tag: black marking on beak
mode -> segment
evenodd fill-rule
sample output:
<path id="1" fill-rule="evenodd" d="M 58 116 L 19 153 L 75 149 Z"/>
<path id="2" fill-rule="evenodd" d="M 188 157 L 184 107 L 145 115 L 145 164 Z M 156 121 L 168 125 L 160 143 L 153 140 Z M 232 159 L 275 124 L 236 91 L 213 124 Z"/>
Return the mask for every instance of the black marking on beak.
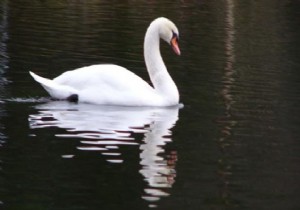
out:
<path id="1" fill-rule="evenodd" d="M 179 38 L 178 34 L 173 31 L 172 30 L 173 36 L 172 34 L 172 39 L 171 40 L 175 38 L 176 38 L 176 42 L 178 43 L 179 42 Z"/>

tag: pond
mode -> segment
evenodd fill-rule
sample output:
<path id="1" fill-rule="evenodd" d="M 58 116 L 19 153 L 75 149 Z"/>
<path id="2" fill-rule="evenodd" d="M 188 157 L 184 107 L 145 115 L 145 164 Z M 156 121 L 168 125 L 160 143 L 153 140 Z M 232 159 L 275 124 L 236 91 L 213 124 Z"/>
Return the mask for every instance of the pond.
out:
<path id="1" fill-rule="evenodd" d="M 117 1 L 95 0 L 91 1 L 43 0 L 1 0 L 0 5 L 0 150 L 0 209 L 145 209 L 299 209 L 299 164 L 300 154 L 299 133 L 300 82 L 299 77 L 300 27 L 299 1 L 280 0 L 244 1 L 229 0 L 219 1 L 192 0 L 182 1 Z M 161 43 L 162 57 L 179 90 L 181 106 L 168 108 L 122 107 L 53 101 L 41 86 L 32 79 L 28 72 L 32 71 L 44 77 L 53 78 L 68 70 L 94 64 L 112 63 L 125 67 L 150 82 L 143 59 L 143 41 L 145 32 L 150 22 L 161 15 L 171 19 L 179 28 L 181 56 L 175 55 L 166 43 Z"/>

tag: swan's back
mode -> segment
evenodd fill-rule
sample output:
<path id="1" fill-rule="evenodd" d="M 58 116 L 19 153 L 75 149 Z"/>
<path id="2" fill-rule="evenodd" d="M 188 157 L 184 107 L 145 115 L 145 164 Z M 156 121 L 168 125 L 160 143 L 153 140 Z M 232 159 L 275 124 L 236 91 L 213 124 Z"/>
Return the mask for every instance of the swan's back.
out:
<path id="1" fill-rule="evenodd" d="M 145 86 L 144 88 L 150 87 L 149 84 L 142 80 L 135 74 L 122 67 L 117 65 L 107 64 L 100 65 L 95 65 L 84 67 L 78 69 L 65 72 L 59 76 L 53 79 L 53 81 L 59 84 L 63 84 L 69 86 L 76 87 L 76 89 L 84 89 L 97 86 L 102 86 L 102 89 L 106 85 L 111 86 L 115 88 L 130 88 L 135 89 L 134 84 L 127 82 L 133 81 L 137 82 L 139 86 Z"/>

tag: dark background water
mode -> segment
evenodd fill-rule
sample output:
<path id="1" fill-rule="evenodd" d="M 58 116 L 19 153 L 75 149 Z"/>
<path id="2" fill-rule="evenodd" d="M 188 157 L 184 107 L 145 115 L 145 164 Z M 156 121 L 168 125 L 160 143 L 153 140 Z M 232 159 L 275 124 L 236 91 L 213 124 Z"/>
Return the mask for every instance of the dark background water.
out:
<path id="1" fill-rule="evenodd" d="M 238 1 L 234 0 L 212 1 L 115 1 L 95 0 L 91 1 L 15 0 L 1 0 L 0 5 L 0 161 L 0 208 L 7 209 L 187 209 L 300 209 L 299 194 L 299 149 L 300 47 L 300 1 L 293 0 Z M 145 31 L 149 23 L 158 16 L 168 17 L 176 23 L 180 32 L 180 47 L 183 55 L 176 57 L 165 43 L 161 45 L 162 53 L 167 66 L 179 89 L 184 109 L 159 110 L 128 109 L 64 103 L 49 101 L 44 90 L 29 77 L 28 70 L 33 71 L 43 76 L 52 78 L 67 70 L 98 63 L 114 63 L 128 68 L 148 81 L 148 76 L 144 66 L 142 46 Z"/>

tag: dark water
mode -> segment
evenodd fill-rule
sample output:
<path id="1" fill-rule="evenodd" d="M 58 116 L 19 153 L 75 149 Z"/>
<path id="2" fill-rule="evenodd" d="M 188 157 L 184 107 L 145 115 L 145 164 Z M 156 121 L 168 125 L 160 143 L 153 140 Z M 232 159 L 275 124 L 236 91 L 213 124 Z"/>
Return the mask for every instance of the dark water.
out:
<path id="1" fill-rule="evenodd" d="M 285 0 L 239 1 L 233 0 L 213 1 L 101 1 L 1 0 L 0 5 L 0 153 L 0 209 L 146 209 L 150 208 L 163 209 L 300 209 L 299 195 L 300 159 L 299 147 L 300 49 L 300 2 L 296 0 Z M 184 108 L 154 109 L 110 107 L 50 101 L 45 91 L 30 78 L 28 70 L 52 78 L 67 70 L 87 65 L 101 63 L 114 63 L 128 68 L 149 81 L 144 65 L 142 50 L 143 36 L 150 21 L 159 16 L 166 16 L 175 22 L 180 32 L 180 45 L 182 53 L 180 57 L 175 56 L 166 44 L 161 45 L 164 60 L 179 89 Z"/>

